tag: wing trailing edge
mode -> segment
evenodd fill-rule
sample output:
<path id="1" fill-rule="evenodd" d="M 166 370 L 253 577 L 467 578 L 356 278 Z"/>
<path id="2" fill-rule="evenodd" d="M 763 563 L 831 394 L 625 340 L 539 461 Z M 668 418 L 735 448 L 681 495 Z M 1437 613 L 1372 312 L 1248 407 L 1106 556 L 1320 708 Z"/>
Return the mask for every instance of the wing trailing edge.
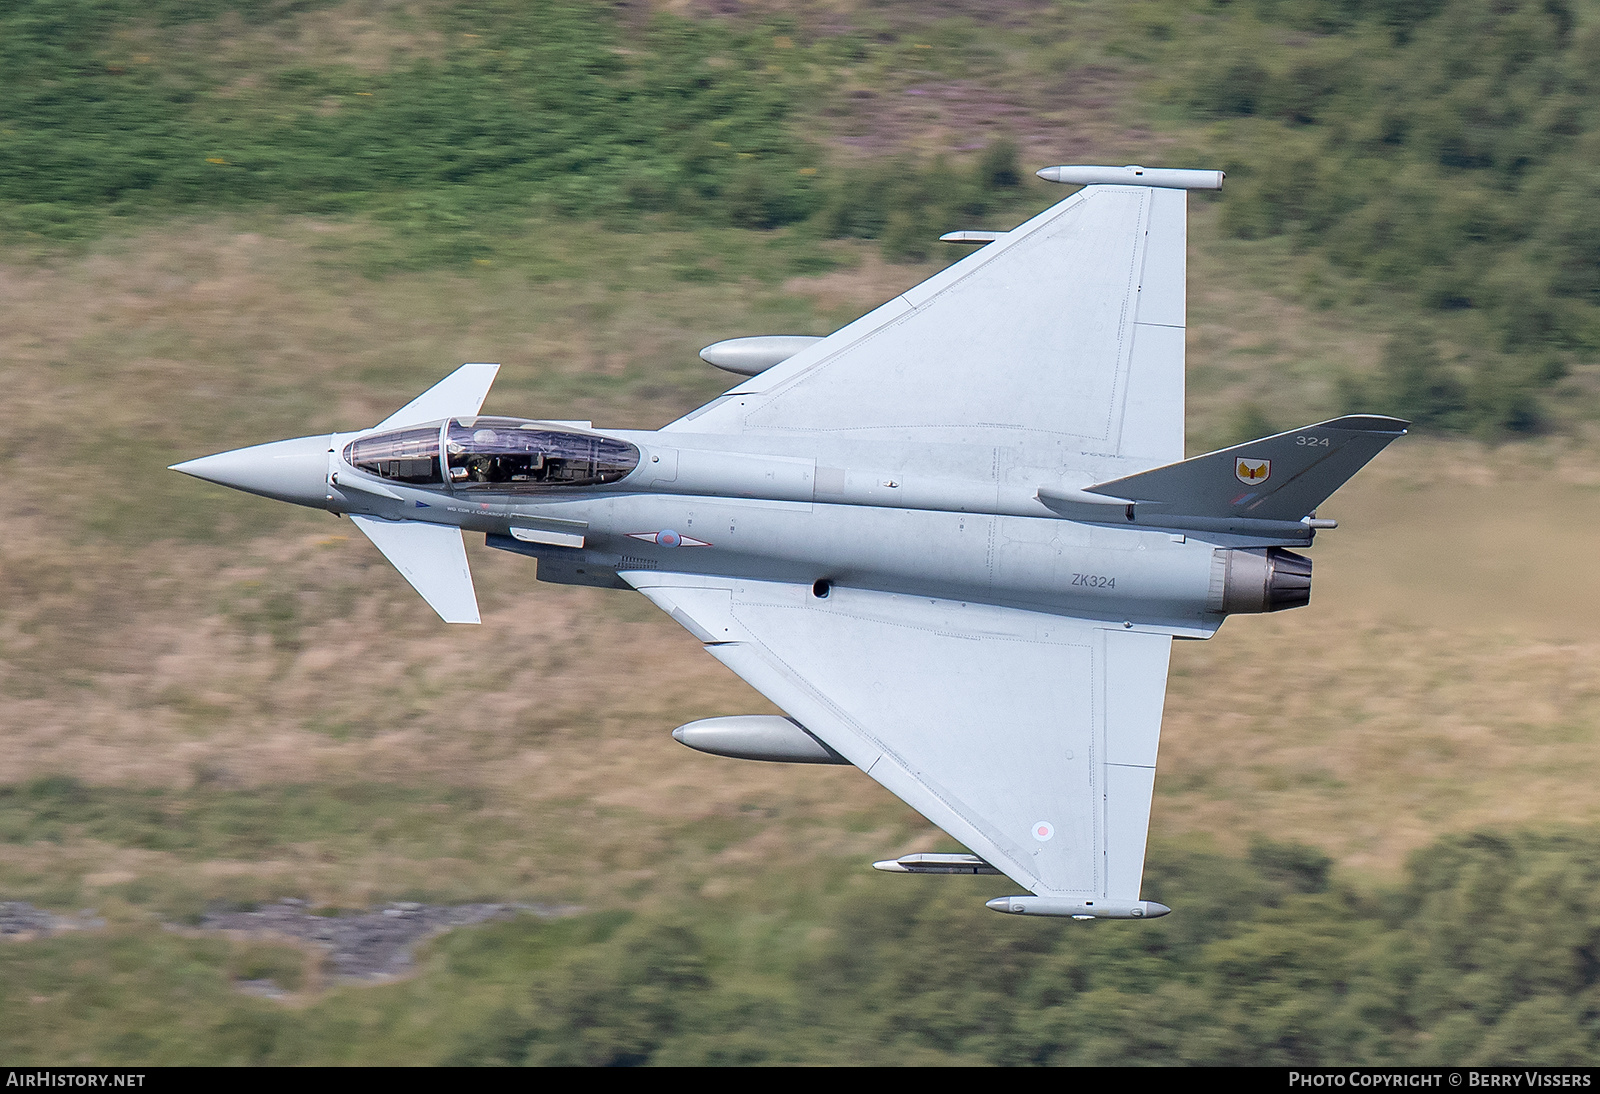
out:
<path id="1" fill-rule="evenodd" d="M 824 601 L 807 586 L 639 570 L 620 575 L 707 645 L 707 650 L 793 718 L 806 731 L 968 847 L 980 860 L 1039 895 L 1089 901 L 1092 915 L 1139 901 L 1171 637 L 1061 616 L 838 587 Z"/>

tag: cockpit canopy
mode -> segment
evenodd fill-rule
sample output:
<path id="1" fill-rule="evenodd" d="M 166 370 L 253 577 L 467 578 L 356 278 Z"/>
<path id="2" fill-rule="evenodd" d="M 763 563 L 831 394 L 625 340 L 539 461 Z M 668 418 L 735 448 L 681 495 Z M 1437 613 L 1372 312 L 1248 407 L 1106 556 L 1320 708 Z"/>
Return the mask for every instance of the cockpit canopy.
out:
<path id="1" fill-rule="evenodd" d="M 440 424 L 404 429 L 361 438 L 348 445 L 344 452 L 345 461 L 360 470 L 385 479 L 410 484 L 443 484 L 438 457 L 440 448 Z"/>
<path id="2" fill-rule="evenodd" d="M 454 489 L 493 492 L 530 493 L 562 488 L 600 485 L 619 481 L 636 467 L 641 456 L 637 447 L 627 442 L 520 419 L 482 416 L 452 419 L 433 425 L 403 429 L 361 438 L 345 447 L 345 460 L 357 469 L 388 480 L 415 485 L 444 485 L 446 475 Z M 446 456 L 441 469 L 441 449 Z"/>

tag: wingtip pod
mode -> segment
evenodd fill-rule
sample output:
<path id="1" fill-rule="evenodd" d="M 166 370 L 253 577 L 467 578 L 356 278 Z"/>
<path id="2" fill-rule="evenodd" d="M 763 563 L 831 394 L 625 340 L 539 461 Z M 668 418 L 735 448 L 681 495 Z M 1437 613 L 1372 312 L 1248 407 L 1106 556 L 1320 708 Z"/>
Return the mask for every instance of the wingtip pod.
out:
<path id="1" fill-rule="evenodd" d="M 1169 914 L 1170 908 L 1157 902 L 1147 901 L 1087 900 L 1045 896 L 1020 895 L 996 898 L 985 903 L 989 909 L 1008 914 L 1053 917 L 1068 917 L 1081 920 L 1094 919 L 1140 919 L 1157 918 Z"/>
<path id="2" fill-rule="evenodd" d="M 1086 165 L 1063 165 L 1043 168 L 1035 173 L 1046 181 L 1074 185 L 1126 185 L 1191 190 L 1218 190 L 1222 188 L 1225 172 L 1206 170 L 1153 168 L 1131 165 L 1121 167 Z"/>

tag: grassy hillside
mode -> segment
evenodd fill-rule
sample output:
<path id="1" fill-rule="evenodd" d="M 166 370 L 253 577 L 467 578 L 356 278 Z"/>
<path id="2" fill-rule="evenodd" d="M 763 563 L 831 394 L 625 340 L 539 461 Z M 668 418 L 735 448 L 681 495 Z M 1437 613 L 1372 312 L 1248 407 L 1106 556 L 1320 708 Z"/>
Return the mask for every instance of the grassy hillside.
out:
<path id="1" fill-rule="evenodd" d="M 492 39 L 536 7 L 353 2 L 266 7 L 13 6 L 8 42 L 59 41 L 60 65 L 4 87 L 13 134 L 63 156 L 83 110 L 139 109 L 140 124 L 83 132 L 75 164 L 149 162 L 149 187 L 5 197 L 0 370 L 6 534 L 0 548 L 0 899 L 100 912 L 107 929 L 0 946 L 0 1048 L 15 1062 L 596 1062 L 1582 1061 L 1594 1058 L 1592 863 L 1600 590 L 1589 563 L 1600 524 L 1600 466 L 1585 432 L 1593 388 L 1580 341 L 1501 344 L 1476 305 L 1447 310 L 1328 256 L 1315 232 L 1239 230 L 1263 197 L 1243 159 L 1219 202 L 1197 202 L 1191 242 L 1190 449 L 1337 413 L 1354 390 L 1467 390 L 1479 361 L 1560 360 L 1567 376 L 1539 382 L 1542 431 L 1498 446 L 1443 434 L 1399 443 L 1326 507 L 1344 526 L 1319 538 L 1316 600 L 1308 610 L 1230 622 L 1216 640 L 1176 647 L 1155 810 L 1149 895 L 1179 910 L 1151 924 L 1019 923 L 980 907 L 1009 882 L 878 876 L 870 859 L 952 845 L 859 772 L 744 763 L 692 754 L 666 735 L 686 719 L 767 709 L 691 638 L 635 595 L 533 584 L 528 561 L 471 547 L 486 625 L 446 629 L 346 523 L 180 479 L 166 464 L 226 447 L 376 421 L 463 359 L 506 363 L 486 409 L 651 428 L 727 386 L 693 351 L 734 333 L 827 332 L 938 269 L 937 231 L 1008 223 L 1063 192 L 1005 178 L 1005 137 L 1022 163 L 1170 161 L 1227 153 L 1251 127 L 1316 128 L 1263 110 L 1216 119 L 1172 92 L 1172 56 L 1250 20 L 1267 66 L 1373 32 L 1363 21 L 1305 27 L 1292 6 L 1019 5 L 991 23 L 894 7 L 790 7 L 740 18 L 567 7 L 503 48 Z M 460 930 L 425 949 L 416 978 L 387 986 L 333 986 L 315 954 L 268 942 L 177 933 L 206 911 L 287 896 L 331 913 L 389 900 L 576 903 L 584 914 Z M 449 98 L 433 122 L 514 129 L 496 148 L 549 137 L 535 119 L 547 69 L 565 80 L 601 167 L 633 158 L 728 189 L 581 187 L 574 206 L 539 159 L 450 161 L 469 141 L 358 93 L 416 86 Z M 726 173 L 661 134 L 674 118 L 721 118 L 721 94 L 790 167 L 794 217 L 768 228 L 730 213 L 746 146 L 710 137 Z M 685 71 L 680 108 L 618 131 L 596 107 Z M 429 146 L 322 177 L 325 150 L 399 141 Z M 243 141 L 184 190 L 198 139 Z M 237 983 L 271 977 L 291 993 L 280 1001 L 242 995 Z M 16 181 L 25 159 L 0 144 L 0 177 Z"/>
<path id="2" fill-rule="evenodd" d="M 666 731 L 693 717 L 767 709 L 673 624 L 629 594 L 534 585 L 522 559 L 472 548 L 486 626 L 445 630 L 377 555 L 338 521 L 183 482 L 160 469 L 180 457 L 302 430 L 375 420 L 460 357 L 507 360 L 489 409 L 654 424 L 721 386 L 691 351 L 730 330 L 826 329 L 922 275 L 862 253 L 855 268 L 783 282 L 608 282 L 608 246 L 671 263 L 679 237 L 576 229 L 549 245 L 584 275 L 544 280 L 500 269 L 351 280 L 304 222 L 258 221 L 153 229 L 68 262 L 5 269 L 23 307 L 8 334 L 6 427 L 23 440 L 10 456 L 0 612 L 8 748 L 0 769 L 0 894 L 61 910 L 96 907 L 109 930 L 6 948 L 9 1058 L 111 1060 L 574 1059 L 570 984 L 602 977 L 620 995 L 673 999 L 640 1042 L 591 1044 L 584 1059 L 768 1059 L 751 1044 L 788 1043 L 795 1059 L 1090 1059 L 1138 1050 L 1158 1059 L 1321 1059 L 1345 1052 L 1331 1027 L 1285 1057 L 1271 1028 L 1244 1038 L 1236 1015 L 1210 1049 L 1175 1034 L 1155 1047 L 1017 1031 L 1068 1019 L 1060 989 L 1032 980 L 1040 1001 L 950 1040 L 939 1030 L 986 999 L 905 975 L 892 956 L 963 939 L 974 961 L 1028 974 L 1036 946 L 1104 976 L 1124 967 L 1097 947 L 1168 943 L 1010 923 L 979 906 L 1005 883 L 920 884 L 867 871 L 871 858 L 950 844 L 859 773 L 727 762 L 682 750 Z M 1584 562 L 1599 525 L 1593 459 L 1554 438 L 1495 450 L 1465 441 L 1407 440 L 1334 500 L 1344 527 L 1319 541 L 1317 601 L 1308 611 L 1231 622 L 1216 640 L 1177 647 L 1153 824 L 1152 892 L 1180 909 L 1169 923 L 1225 949 L 1266 930 L 1313 939 L 1327 915 L 1381 945 L 1416 945 L 1380 895 L 1446 852 L 1433 841 L 1478 828 L 1557 831 L 1594 822 L 1596 587 Z M 335 910 L 386 900 L 575 902 L 599 918 L 479 928 L 440 941 L 410 984 L 321 989 L 315 960 L 239 942 L 176 938 L 155 926 L 287 894 Z M 1263 346 L 1232 325 L 1267 306 L 1253 287 L 1220 280 L 1196 297 L 1195 427 L 1225 431 L 1236 393 L 1297 364 L 1297 347 L 1370 344 L 1330 314 L 1274 304 L 1277 336 Z M 1207 863 L 1261 885 L 1249 848 L 1260 839 L 1315 847 L 1333 860 L 1334 888 L 1308 902 L 1276 897 L 1214 917 Z M 881 1019 L 807 1000 L 843 958 L 837 945 L 881 954 L 836 990 L 885 1002 Z M 1511 1009 L 1546 996 L 1516 986 L 1457 1035 L 1481 1059 L 1499 1058 Z M 1152 980 L 1211 999 L 1198 941 L 1176 943 Z M 302 989 L 287 1004 L 237 995 L 229 981 L 261 968 Z M 650 960 L 664 930 L 690 953 L 691 974 L 662 988 Z M 60 446 L 61 422 L 102 422 L 101 445 Z M 1416 1038 L 1361 1058 L 1433 1058 Z M 1434 1028 L 1408 1011 L 1358 1029 Z M 1315 418 L 1321 410 L 1275 394 L 1271 411 Z M 1301 954 L 1308 984 L 1345 978 Z M 1066 981 L 1082 1007 L 1099 981 Z"/>
<path id="3" fill-rule="evenodd" d="M 816 272 L 832 262 L 826 239 L 877 238 L 892 261 L 927 261 L 932 238 L 956 220 L 1017 217 L 1048 202 L 1016 158 L 1204 159 L 1231 172 L 1222 226 L 1256 265 L 1272 254 L 1293 256 L 1276 288 L 1315 306 L 1372 307 L 1391 343 L 1378 359 L 1339 373 L 1339 404 L 1400 413 L 1427 428 L 1493 437 L 1577 426 L 1594 418 L 1593 361 L 1600 338 L 1600 240 L 1588 214 L 1596 199 L 1588 168 L 1600 128 L 1600 20 L 1572 0 L 1458 0 L 1396 5 L 1387 0 L 1020 4 L 1003 11 L 789 3 L 718 15 L 683 6 L 623 7 L 569 1 L 130 4 L 123 0 L 40 0 L 9 5 L 0 27 L 0 233 L 12 243 L 46 248 L 185 210 L 263 208 L 353 220 L 376 232 L 359 265 L 364 272 L 528 260 L 522 240 L 552 222 L 597 217 L 616 229 L 745 227 L 769 233 L 765 265 L 781 273 Z M 680 277 L 717 277 L 716 257 L 684 263 Z"/>

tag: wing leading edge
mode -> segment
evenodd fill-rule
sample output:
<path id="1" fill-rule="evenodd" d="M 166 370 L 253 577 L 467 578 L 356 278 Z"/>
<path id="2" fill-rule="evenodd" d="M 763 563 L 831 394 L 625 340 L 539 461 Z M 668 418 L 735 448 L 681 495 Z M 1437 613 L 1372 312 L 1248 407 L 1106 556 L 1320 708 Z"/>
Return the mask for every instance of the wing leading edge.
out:
<path id="1" fill-rule="evenodd" d="M 1183 459 L 1186 191 L 1099 185 L 1086 188 L 900 296 L 666 428 L 694 433 L 813 433 L 861 439 L 1000 445 L 1038 451 L 1041 465 L 1053 464 L 1052 452 L 1061 447 L 1137 458 L 1149 467 Z"/>
<path id="2" fill-rule="evenodd" d="M 1035 894 L 1119 906 L 1138 902 L 1171 638 L 1040 613 L 842 588 L 821 601 L 805 586 L 650 572 L 627 572 L 622 576 L 708 646 L 707 650 L 834 749 L 966 846 Z"/>

